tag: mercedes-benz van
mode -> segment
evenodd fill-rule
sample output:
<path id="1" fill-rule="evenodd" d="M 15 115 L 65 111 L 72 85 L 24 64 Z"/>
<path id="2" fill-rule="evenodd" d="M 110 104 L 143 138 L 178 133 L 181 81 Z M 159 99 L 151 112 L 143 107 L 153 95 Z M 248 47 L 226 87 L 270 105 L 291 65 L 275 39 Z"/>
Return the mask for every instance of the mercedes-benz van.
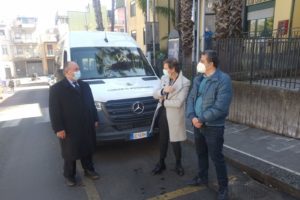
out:
<path id="1" fill-rule="evenodd" d="M 57 75 L 61 75 L 63 68 L 69 60 L 77 62 L 80 67 L 81 75 L 81 79 L 90 85 L 98 112 L 100 123 L 97 133 L 97 141 L 118 140 L 134 140 L 149 137 L 153 134 L 149 132 L 152 119 L 156 108 L 157 102 L 152 96 L 154 89 L 158 87 L 159 83 L 159 79 L 152 67 L 147 60 L 142 51 L 138 46 L 133 38 L 126 33 L 108 32 L 101 32 L 80 31 L 76 32 L 69 32 L 62 37 L 59 43 L 60 50 L 58 51 L 57 62 L 59 69 Z"/>

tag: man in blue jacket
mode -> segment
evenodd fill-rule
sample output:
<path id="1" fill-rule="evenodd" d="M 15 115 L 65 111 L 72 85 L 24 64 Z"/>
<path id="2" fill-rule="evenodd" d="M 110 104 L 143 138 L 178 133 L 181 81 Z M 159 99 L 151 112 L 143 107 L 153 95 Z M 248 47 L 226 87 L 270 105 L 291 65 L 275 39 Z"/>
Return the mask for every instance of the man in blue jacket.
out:
<path id="1" fill-rule="evenodd" d="M 228 199 L 228 178 L 226 165 L 222 151 L 224 140 L 224 132 L 225 120 L 228 114 L 232 96 L 232 86 L 230 77 L 219 69 L 218 68 L 218 57 L 216 51 L 211 50 L 207 50 L 202 53 L 200 62 L 197 67 L 197 71 L 201 75 L 195 77 L 192 88 L 187 101 L 187 116 L 194 126 L 194 131 L 196 151 L 198 157 L 199 167 L 198 175 L 188 184 L 196 186 L 199 185 L 208 185 L 208 172 L 209 164 L 208 155 L 210 156 L 215 166 L 219 187 L 218 199 Z"/>

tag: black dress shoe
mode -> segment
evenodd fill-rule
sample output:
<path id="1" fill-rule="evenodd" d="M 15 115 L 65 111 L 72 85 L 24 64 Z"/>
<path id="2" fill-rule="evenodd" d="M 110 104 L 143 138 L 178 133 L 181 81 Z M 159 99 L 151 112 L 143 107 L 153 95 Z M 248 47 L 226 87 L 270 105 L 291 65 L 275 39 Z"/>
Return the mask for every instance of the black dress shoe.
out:
<path id="1" fill-rule="evenodd" d="M 65 178 L 65 182 L 67 186 L 72 187 L 74 187 L 76 185 L 76 181 L 74 177 L 67 177 L 69 178 Z"/>
<path id="2" fill-rule="evenodd" d="M 216 199 L 221 200 L 228 200 L 229 198 L 229 192 L 228 187 L 227 187 L 220 189 L 218 193 L 218 198 Z"/>
<path id="3" fill-rule="evenodd" d="M 175 172 L 176 170 L 176 172 L 179 176 L 183 176 L 184 174 L 184 170 L 182 166 L 183 165 L 176 165 Z"/>
<path id="4" fill-rule="evenodd" d="M 152 175 L 156 175 L 161 174 L 165 169 L 166 171 L 166 167 L 164 163 L 158 163 L 152 171 Z"/>
<path id="5" fill-rule="evenodd" d="M 208 185 L 208 181 L 200 178 L 199 176 L 195 176 L 192 180 L 187 183 L 188 185 L 193 186 L 200 186 L 204 185 L 207 186 Z"/>
<path id="6" fill-rule="evenodd" d="M 89 170 L 85 170 L 84 172 L 85 176 L 93 180 L 95 180 L 99 179 L 100 176 L 99 175 L 97 172 Z"/>

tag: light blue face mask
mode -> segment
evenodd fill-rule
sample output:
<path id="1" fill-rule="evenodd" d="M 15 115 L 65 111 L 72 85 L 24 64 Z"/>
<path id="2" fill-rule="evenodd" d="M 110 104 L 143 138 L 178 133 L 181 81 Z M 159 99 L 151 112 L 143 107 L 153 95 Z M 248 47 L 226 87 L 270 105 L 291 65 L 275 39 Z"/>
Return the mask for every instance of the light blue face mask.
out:
<path id="1" fill-rule="evenodd" d="M 163 68 L 163 73 L 165 76 L 169 76 L 168 70 L 164 69 Z"/>
<path id="2" fill-rule="evenodd" d="M 76 81 L 80 79 L 81 75 L 81 73 L 78 69 L 78 71 L 74 72 L 74 76 L 73 77 L 75 81 L 76 79 Z"/>

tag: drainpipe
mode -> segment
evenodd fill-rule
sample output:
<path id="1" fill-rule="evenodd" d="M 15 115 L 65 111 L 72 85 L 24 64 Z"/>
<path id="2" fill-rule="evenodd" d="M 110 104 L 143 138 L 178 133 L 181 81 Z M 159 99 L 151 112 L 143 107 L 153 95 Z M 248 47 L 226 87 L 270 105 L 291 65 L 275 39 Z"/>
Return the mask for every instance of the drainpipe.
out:
<path id="1" fill-rule="evenodd" d="M 291 12 L 290 16 L 289 25 L 289 31 L 288 36 L 291 37 L 292 35 L 292 30 L 293 20 L 294 14 L 295 0 L 292 0 Z"/>

